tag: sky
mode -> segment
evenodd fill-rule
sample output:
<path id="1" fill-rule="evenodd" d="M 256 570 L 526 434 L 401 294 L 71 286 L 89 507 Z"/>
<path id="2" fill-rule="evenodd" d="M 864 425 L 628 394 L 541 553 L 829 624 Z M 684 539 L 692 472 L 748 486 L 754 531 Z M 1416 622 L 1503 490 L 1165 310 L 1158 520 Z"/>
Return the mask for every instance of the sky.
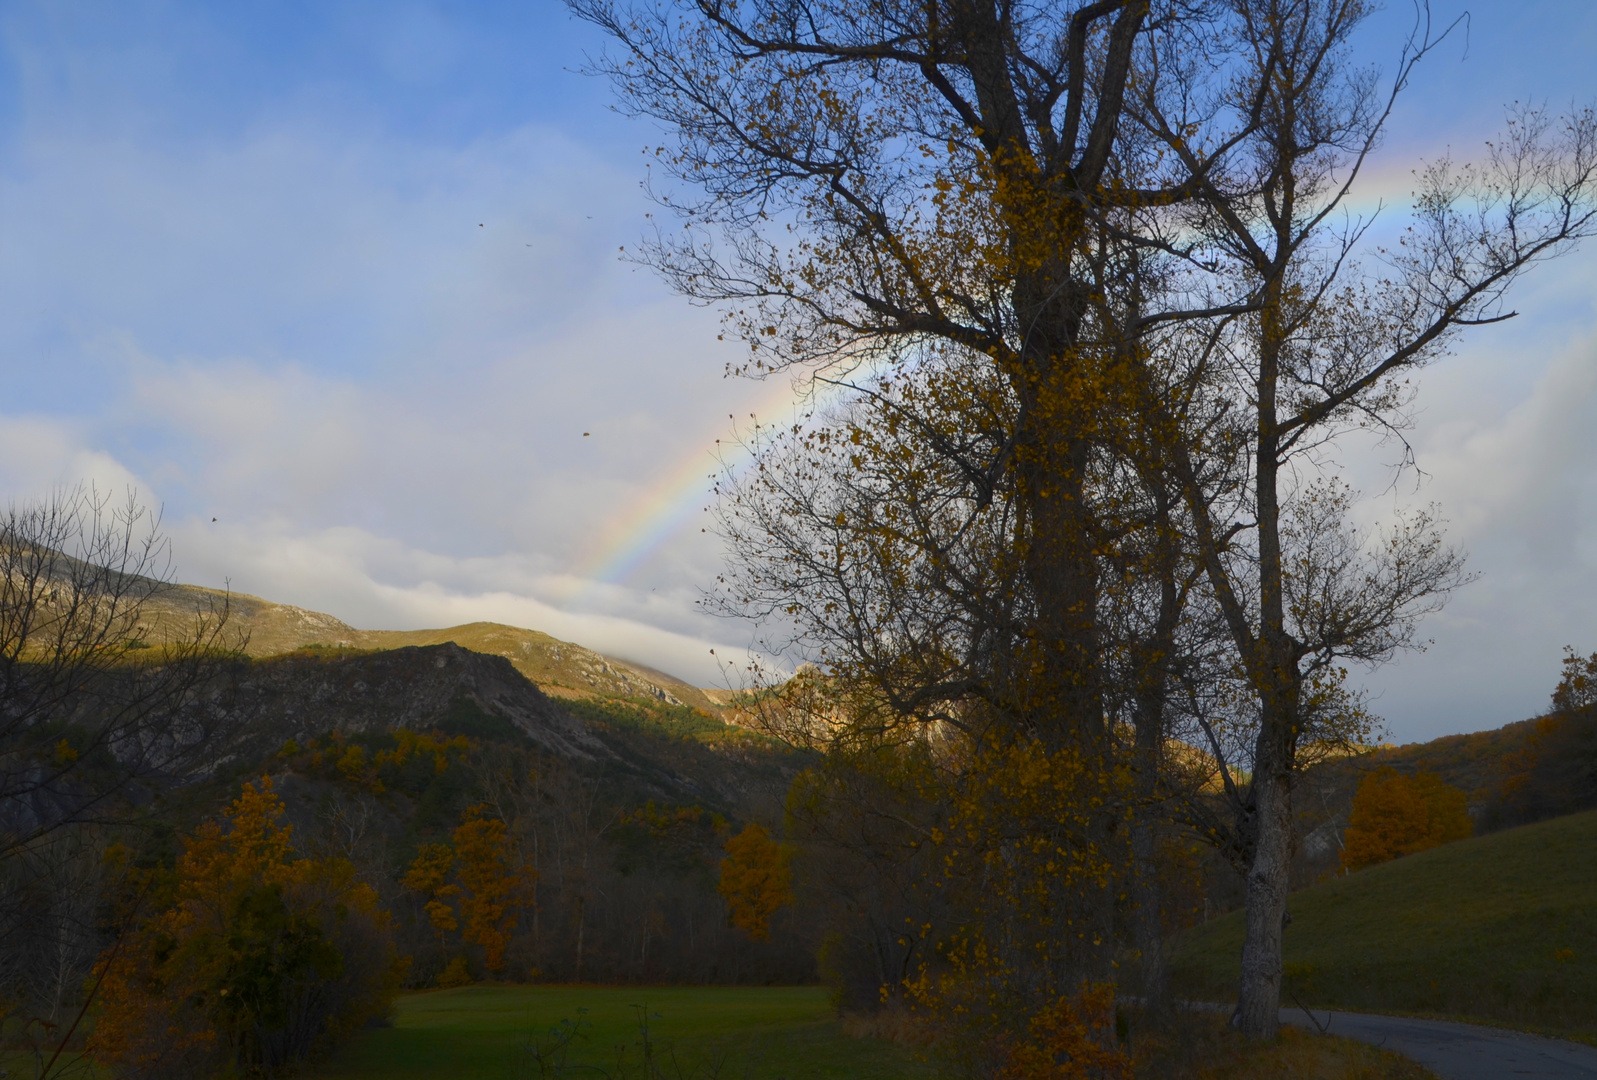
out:
<path id="1" fill-rule="evenodd" d="M 364 629 L 432 628 L 483 619 L 528 626 L 712 686 L 727 681 L 720 662 L 745 658 L 753 630 L 698 608 L 722 558 L 705 513 L 718 447 L 738 418 L 780 419 L 792 410 L 791 387 L 723 377 L 739 348 L 717 341 L 718 315 L 691 306 L 618 252 L 645 232 L 642 151 L 656 132 L 611 110 L 609 86 L 577 71 L 602 41 L 554 0 L 493 3 L 4 0 L 0 12 L 0 498 L 25 499 L 83 479 L 117 491 L 130 486 L 162 511 L 180 579 L 325 611 Z M 1396 742 L 1493 727 L 1542 711 L 1564 646 L 1597 651 L 1597 243 L 1529 277 L 1512 297 L 1519 318 L 1476 332 L 1422 377 L 1413 443 L 1423 475 L 1391 480 L 1388 449 L 1348 445 L 1345 464 L 1373 521 L 1406 505 L 1437 502 L 1478 578 L 1422 627 L 1430 647 L 1360 677 Z M 1413 167 L 1444 152 L 1467 158 L 1500 128 L 1507 102 L 1590 103 L 1597 98 L 1597 6 L 1582 0 L 1493 0 L 1468 5 L 1469 21 L 1419 68 L 1359 198 L 1402 206 Z M 1389 71 L 1412 8 L 1397 0 L 1362 31 L 1361 52 Z M 1451 21 L 1466 5 L 1434 0 L 1438 21 Z"/>

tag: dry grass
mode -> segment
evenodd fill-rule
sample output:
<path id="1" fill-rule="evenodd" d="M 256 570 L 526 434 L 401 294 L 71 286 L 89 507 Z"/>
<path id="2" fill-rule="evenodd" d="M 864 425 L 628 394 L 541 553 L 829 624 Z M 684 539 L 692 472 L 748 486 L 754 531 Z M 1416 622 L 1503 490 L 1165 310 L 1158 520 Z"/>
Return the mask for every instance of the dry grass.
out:
<path id="1" fill-rule="evenodd" d="M 877 1039 L 909 1047 L 926 1047 L 936 1040 L 935 1030 L 926 1020 L 900 1004 L 895 1004 L 870 1013 L 843 1013 L 840 1018 L 843 1032 L 850 1037 Z"/>
<path id="2" fill-rule="evenodd" d="M 1349 1040 L 1287 1027 L 1276 1040 L 1264 1043 L 1249 1041 L 1230 1028 L 1223 1013 L 1184 1012 L 1157 1024 L 1135 1016 L 1127 1017 L 1137 1080 L 1436 1080 L 1434 1074 L 1398 1054 Z M 936 1041 L 936 1029 L 923 1018 L 900 1006 L 869 1013 L 849 1013 L 840 1018 L 843 1033 L 854 1038 L 879 1040 L 922 1050 Z"/>
<path id="3" fill-rule="evenodd" d="M 1276 1041 L 1261 1043 L 1248 1040 L 1229 1028 L 1223 1015 L 1190 1012 L 1157 1029 L 1143 1032 L 1134 1024 L 1132 1037 L 1138 1080 L 1435 1080 L 1434 1074 L 1398 1054 L 1353 1041 L 1285 1027 Z"/>

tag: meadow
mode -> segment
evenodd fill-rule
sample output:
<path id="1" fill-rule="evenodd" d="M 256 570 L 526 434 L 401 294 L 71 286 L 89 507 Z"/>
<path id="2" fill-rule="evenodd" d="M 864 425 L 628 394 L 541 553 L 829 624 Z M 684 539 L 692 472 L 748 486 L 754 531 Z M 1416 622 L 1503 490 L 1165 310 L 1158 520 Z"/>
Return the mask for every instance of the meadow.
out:
<path id="1" fill-rule="evenodd" d="M 412 993 L 399 997 L 391 1027 L 366 1028 L 330 1059 L 300 1075 L 312 1080 L 673 1080 L 932 1080 L 947 1075 L 919 1051 L 880 1039 L 850 1036 L 836 1018 L 825 991 L 817 987 L 628 987 L 479 985 L 449 990 Z M 1328 1080 L 1436 1080 L 1429 1072 L 1389 1051 L 1287 1028 L 1275 1042 L 1251 1043 L 1228 1029 L 1223 1015 L 1192 1012 L 1173 1026 L 1151 1027 L 1132 1016 L 1129 1035 L 1139 1080 L 1279 1080 L 1282 1076 Z M 70 1053 L 51 1072 L 52 1080 L 110 1080 L 112 1072 Z M 27 1053 L 0 1054 L 0 1076 L 35 1076 L 39 1061 Z M 646 1068 L 642 1024 L 646 1021 L 653 1069 Z"/>
<path id="2" fill-rule="evenodd" d="M 1285 933 L 1285 1004 L 1461 1019 L 1597 1042 L 1597 812 L 1587 812 L 1459 841 L 1330 880 L 1292 895 L 1287 906 L 1292 920 Z M 1182 933 L 1175 943 L 1172 966 L 1179 992 L 1195 999 L 1229 1000 L 1236 990 L 1243 925 L 1240 911 Z"/>
<path id="3" fill-rule="evenodd" d="M 938 1072 L 911 1049 L 881 1040 L 853 1038 L 844 1033 L 824 989 L 817 987 L 682 987 L 474 986 L 404 995 L 397 1001 L 392 1028 L 365 1029 L 332 1059 L 310 1074 L 319 1080 L 435 1080 L 533 1080 L 542 1076 L 631 1077 L 643 1075 L 643 1022 L 647 1020 L 649 1045 L 665 1076 L 745 1078 L 911 1080 L 935 1077 Z M 551 1066 L 563 1060 L 565 1072 L 539 1069 L 538 1051 Z M 563 1059 L 559 1047 L 571 1035 Z"/>

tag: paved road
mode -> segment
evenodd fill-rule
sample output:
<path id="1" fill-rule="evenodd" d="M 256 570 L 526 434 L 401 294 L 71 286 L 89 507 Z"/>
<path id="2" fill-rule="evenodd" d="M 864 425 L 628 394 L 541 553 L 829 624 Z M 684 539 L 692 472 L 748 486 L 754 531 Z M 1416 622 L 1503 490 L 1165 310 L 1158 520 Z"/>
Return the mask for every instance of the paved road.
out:
<path id="1" fill-rule="evenodd" d="M 1423 1065 L 1445 1080 L 1597 1080 L 1597 1047 L 1479 1025 L 1364 1014 L 1314 1010 L 1314 1019 L 1332 1034 L 1391 1049 Z M 1281 1022 L 1309 1027 L 1309 1019 L 1301 1009 L 1282 1009 Z"/>

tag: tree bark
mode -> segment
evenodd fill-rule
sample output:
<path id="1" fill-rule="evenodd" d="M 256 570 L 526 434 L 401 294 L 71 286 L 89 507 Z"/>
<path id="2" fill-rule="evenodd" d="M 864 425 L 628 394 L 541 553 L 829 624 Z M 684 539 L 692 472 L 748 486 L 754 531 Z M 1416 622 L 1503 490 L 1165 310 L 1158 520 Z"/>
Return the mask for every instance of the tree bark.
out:
<path id="1" fill-rule="evenodd" d="M 1291 797 L 1301 686 L 1297 645 L 1286 630 L 1285 571 L 1281 538 L 1279 387 L 1284 332 L 1281 325 L 1282 276 L 1278 271 L 1266 284 L 1260 322 L 1255 493 L 1258 528 L 1260 633 L 1250 667 L 1261 710 L 1251 789 L 1253 848 L 1246 889 L 1246 921 L 1237 1022 L 1244 1034 L 1256 1038 L 1273 1038 L 1278 1032 L 1284 931 L 1291 839 Z"/>
<path id="2" fill-rule="evenodd" d="M 1235 1023 L 1246 1036 L 1271 1039 L 1278 1033 L 1291 833 L 1292 728 L 1277 721 L 1266 721 L 1258 740 L 1253 788 L 1255 820 L 1254 848 L 1246 885 L 1246 930 L 1242 952 L 1240 994 Z"/>
<path id="3" fill-rule="evenodd" d="M 1131 828 L 1135 944 L 1140 953 L 1143 1000 L 1149 1012 L 1162 1012 L 1169 1004 L 1168 966 L 1163 948 L 1163 891 L 1159 883 L 1157 854 L 1160 795 L 1159 786 L 1165 737 L 1166 700 L 1182 604 L 1176 581 L 1176 559 L 1169 519 L 1170 499 L 1160 484 L 1154 487 L 1161 536 L 1157 551 L 1160 597 L 1155 624 L 1137 655 L 1135 675 L 1140 681 L 1134 712 L 1137 812 Z"/>
<path id="4" fill-rule="evenodd" d="M 1157 835 L 1152 822 L 1143 815 L 1132 824 L 1133 878 L 1132 898 L 1135 905 L 1134 941 L 1140 953 L 1141 991 L 1144 1007 L 1149 1013 L 1164 1012 L 1169 1003 L 1169 987 L 1168 966 L 1163 949 L 1162 904 L 1163 897 L 1157 874 Z"/>

